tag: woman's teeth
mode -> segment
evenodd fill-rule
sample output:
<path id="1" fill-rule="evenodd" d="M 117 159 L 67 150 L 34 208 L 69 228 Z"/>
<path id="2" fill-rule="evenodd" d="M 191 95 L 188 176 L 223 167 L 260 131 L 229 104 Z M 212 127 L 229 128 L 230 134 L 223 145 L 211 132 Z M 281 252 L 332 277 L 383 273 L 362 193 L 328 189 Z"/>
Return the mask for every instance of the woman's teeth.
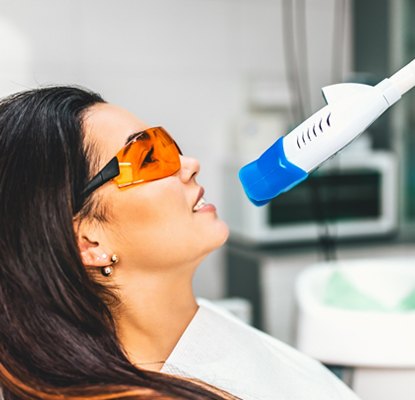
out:
<path id="1" fill-rule="evenodd" d="M 193 208 L 193 212 L 196 212 L 202 208 L 203 208 L 203 207 L 206 203 L 205 199 L 202 197 Z"/>

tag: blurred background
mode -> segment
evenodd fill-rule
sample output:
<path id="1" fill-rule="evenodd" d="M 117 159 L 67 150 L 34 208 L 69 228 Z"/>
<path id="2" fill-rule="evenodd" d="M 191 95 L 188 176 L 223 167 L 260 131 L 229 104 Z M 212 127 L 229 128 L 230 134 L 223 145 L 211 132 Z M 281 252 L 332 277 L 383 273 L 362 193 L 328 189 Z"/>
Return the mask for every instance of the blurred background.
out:
<path id="1" fill-rule="evenodd" d="M 415 194 L 415 95 L 410 92 L 346 149 L 313 174 L 308 181 L 261 208 L 253 207 L 243 194 L 237 176 L 240 167 L 258 156 L 277 139 L 324 105 L 320 89 L 333 83 L 354 82 L 375 85 L 415 57 L 415 2 L 410 0 L 0 0 L 0 95 L 49 84 L 78 84 L 101 93 L 106 100 L 127 108 L 150 125 L 162 125 L 173 134 L 185 154 L 198 158 L 202 165 L 199 181 L 205 188 L 207 201 L 217 205 L 219 215 L 231 226 L 231 236 L 228 245 L 206 258 L 195 277 L 196 295 L 220 302 L 250 323 L 324 362 L 366 400 L 415 399 L 415 297 L 411 297 L 415 286 Z M 332 272 L 340 266 L 342 274 L 334 276 Z"/>

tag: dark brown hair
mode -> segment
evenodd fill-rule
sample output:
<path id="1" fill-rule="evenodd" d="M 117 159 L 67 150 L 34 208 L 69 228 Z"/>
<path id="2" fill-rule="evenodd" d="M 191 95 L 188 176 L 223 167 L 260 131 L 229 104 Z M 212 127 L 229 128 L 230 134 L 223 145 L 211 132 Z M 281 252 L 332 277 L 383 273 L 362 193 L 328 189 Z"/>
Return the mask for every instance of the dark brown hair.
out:
<path id="1" fill-rule="evenodd" d="M 104 101 L 99 95 L 77 87 L 51 87 L 22 92 L 0 101 L 0 380 L 5 400 L 20 399 L 150 399 L 223 399 L 232 397 L 205 384 L 160 373 L 142 370 L 132 365 L 125 355 L 116 337 L 114 322 L 103 296 L 104 288 L 88 276 L 81 261 L 73 228 L 73 217 L 78 208 L 85 209 L 90 205 L 90 199 L 84 199 L 78 204 L 84 186 L 91 174 L 90 162 L 83 142 L 82 119 L 86 110 L 93 105 Z"/>

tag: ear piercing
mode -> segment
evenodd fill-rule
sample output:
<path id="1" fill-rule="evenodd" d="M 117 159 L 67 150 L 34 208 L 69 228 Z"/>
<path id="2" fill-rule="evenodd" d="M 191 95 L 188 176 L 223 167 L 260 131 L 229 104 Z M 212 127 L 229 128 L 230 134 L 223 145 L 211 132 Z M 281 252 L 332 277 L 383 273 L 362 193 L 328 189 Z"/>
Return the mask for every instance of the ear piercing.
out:
<path id="1" fill-rule="evenodd" d="M 101 269 L 101 274 L 105 277 L 109 277 L 112 275 L 113 271 L 113 266 L 117 263 L 119 262 L 119 257 L 115 254 L 114 253 L 111 257 L 111 264 L 103 267 Z"/>

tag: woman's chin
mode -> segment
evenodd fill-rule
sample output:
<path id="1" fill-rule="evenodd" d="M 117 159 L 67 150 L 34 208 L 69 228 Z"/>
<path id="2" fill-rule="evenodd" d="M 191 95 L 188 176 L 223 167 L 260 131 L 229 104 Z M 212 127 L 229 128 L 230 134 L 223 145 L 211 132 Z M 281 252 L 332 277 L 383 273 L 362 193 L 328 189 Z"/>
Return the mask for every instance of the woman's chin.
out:
<path id="1" fill-rule="evenodd" d="M 224 245 L 229 237 L 230 232 L 229 229 L 228 225 L 223 221 L 218 219 L 217 223 L 218 223 L 217 231 L 215 239 L 216 244 L 214 248 L 215 249 L 220 247 Z"/>

